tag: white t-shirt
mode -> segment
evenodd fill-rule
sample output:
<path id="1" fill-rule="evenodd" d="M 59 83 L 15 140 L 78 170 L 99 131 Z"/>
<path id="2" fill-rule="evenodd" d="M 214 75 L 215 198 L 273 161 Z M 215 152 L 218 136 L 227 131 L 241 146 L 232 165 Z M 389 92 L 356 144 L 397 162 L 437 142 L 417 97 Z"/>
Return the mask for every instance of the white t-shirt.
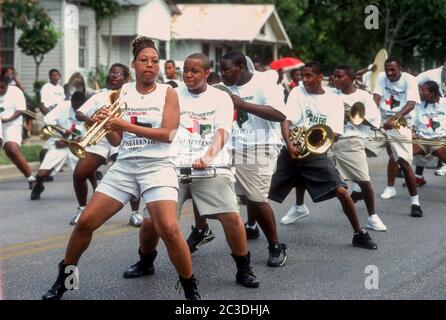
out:
<path id="1" fill-rule="evenodd" d="M 381 116 L 379 110 L 376 105 L 371 95 L 367 92 L 363 90 L 357 89 L 354 93 L 348 95 L 344 94 L 341 90 L 334 90 L 335 94 L 336 94 L 341 98 L 342 102 L 352 106 L 354 103 L 359 102 L 363 103 L 365 110 L 365 119 L 369 122 L 375 127 L 380 127 L 381 120 Z M 357 126 L 353 124 L 345 119 L 344 130 L 343 137 L 357 137 L 368 138 L 370 131 L 370 126 L 362 124 Z"/>
<path id="2" fill-rule="evenodd" d="M 417 104 L 415 108 L 415 115 L 413 121 L 413 125 L 418 135 L 424 138 L 430 139 L 435 138 L 446 137 L 446 98 L 440 98 L 439 102 L 434 104 L 427 104 L 423 101 L 421 104 Z"/>
<path id="3" fill-rule="evenodd" d="M 84 134 L 85 130 L 82 122 L 78 121 L 75 116 L 75 112 L 71 105 L 71 101 L 66 100 L 60 103 L 44 117 L 45 123 L 51 125 L 57 125 L 62 127 L 68 130 L 75 132 L 77 134 L 69 138 L 76 138 Z"/>
<path id="4" fill-rule="evenodd" d="M 152 128 L 160 128 L 162 123 L 167 90 L 171 86 L 157 83 L 155 91 L 144 95 L 140 94 L 136 89 L 135 83 L 128 83 L 123 86 L 121 90 L 120 97 L 122 103 L 127 103 L 127 110 L 122 119 L 136 125 Z M 172 155 L 171 150 L 171 144 L 158 141 L 135 135 L 135 134 L 124 131 L 119 149 L 118 160 L 134 157 L 157 158 L 167 158 Z"/>
<path id="5" fill-rule="evenodd" d="M 77 111 L 79 111 L 90 117 L 99 109 L 104 106 L 110 105 L 111 103 L 110 98 L 110 94 L 114 91 L 110 90 L 104 90 L 106 91 L 101 91 L 97 93 L 87 100 Z"/>
<path id="6" fill-rule="evenodd" d="M 325 94 L 311 94 L 306 91 L 304 87 L 294 87 L 291 91 L 288 97 L 286 107 L 288 110 L 289 116 L 288 120 L 291 121 L 291 128 L 296 127 L 304 127 L 308 128 L 316 124 L 324 124 L 330 127 L 334 133 L 343 134 L 344 132 L 344 107 L 342 101 L 339 96 L 338 96 L 326 88 L 324 88 Z"/>
<path id="7" fill-rule="evenodd" d="M 385 72 L 378 73 L 374 94 L 380 95 L 381 97 L 380 109 L 383 123 L 400 111 L 405 107 L 408 101 L 412 101 L 416 103 L 420 103 L 420 99 L 418 87 L 416 79 L 412 75 L 402 72 L 399 81 L 391 82 L 386 76 Z M 412 114 L 412 112 L 404 116 L 410 126 Z"/>
<path id="8" fill-rule="evenodd" d="M 0 96 L 0 118 L 8 118 L 12 116 L 17 110 L 26 110 L 26 103 L 24 95 L 22 91 L 18 87 L 12 86 L 8 86 L 6 93 L 2 96 Z M 3 124 L 5 128 L 12 126 L 22 126 L 22 115 L 11 121 Z"/>
<path id="9" fill-rule="evenodd" d="M 274 145 L 282 145 L 281 136 L 280 123 L 266 120 L 250 113 L 242 112 L 243 116 L 233 121 L 232 138 L 232 147 L 236 149 L 241 149 L 245 146 L 263 145 L 267 144 Z M 285 110 L 283 90 L 279 88 L 272 78 L 269 73 L 265 74 L 255 72 L 249 82 L 241 86 L 228 86 L 233 94 L 238 96 L 247 102 L 260 105 L 268 105 L 286 115 Z"/>
<path id="10" fill-rule="evenodd" d="M 372 71 L 366 71 L 362 76 L 362 83 L 366 88 L 367 90 L 371 90 L 371 83 Z"/>
<path id="11" fill-rule="evenodd" d="M 207 86 L 207 90 L 197 95 L 192 93 L 185 87 L 175 89 L 178 93 L 180 109 L 180 126 L 175 139 L 175 145 L 177 149 L 177 155 L 175 159 L 175 163 L 177 167 L 190 167 L 194 161 L 205 154 L 211 144 L 217 130 L 222 129 L 230 135 L 232 126 L 234 108 L 233 103 L 229 95 L 222 91 L 211 86 Z M 210 164 L 217 166 L 226 166 L 231 164 L 231 158 L 227 148 L 230 141 L 229 136 L 227 142 Z"/>
<path id="12" fill-rule="evenodd" d="M 41 101 L 46 108 L 54 109 L 55 105 L 65 100 L 65 96 L 63 87 L 59 85 L 54 85 L 50 83 L 47 83 L 42 86 L 41 91 Z"/>
<path id="13" fill-rule="evenodd" d="M 417 82 L 419 86 L 423 85 L 426 81 L 434 81 L 439 85 L 440 91 L 442 94 L 444 98 L 446 94 L 446 83 L 443 82 L 446 81 L 446 80 L 442 80 L 442 77 L 444 68 L 442 65 L 441 67 L 429 70 L 426 71 L 419 74 L 416 78 Z"/>

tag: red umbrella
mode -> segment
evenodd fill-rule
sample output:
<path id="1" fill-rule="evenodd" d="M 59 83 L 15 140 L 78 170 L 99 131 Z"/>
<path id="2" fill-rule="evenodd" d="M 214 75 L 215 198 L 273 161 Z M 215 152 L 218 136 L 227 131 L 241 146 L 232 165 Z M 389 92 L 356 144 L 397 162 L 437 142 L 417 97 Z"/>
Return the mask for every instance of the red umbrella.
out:
<path id="1" fill-rule="evenodd" d="M 298 68 L 304 66 L 304 63 L 300 60 L 296 58 L 290 57 L 283 57 L 283 58 L 273 61 L 270 65 L 271 69 L 278 70 L 283 69 L 283 71 L 286 71 L 291 69 Z"/>

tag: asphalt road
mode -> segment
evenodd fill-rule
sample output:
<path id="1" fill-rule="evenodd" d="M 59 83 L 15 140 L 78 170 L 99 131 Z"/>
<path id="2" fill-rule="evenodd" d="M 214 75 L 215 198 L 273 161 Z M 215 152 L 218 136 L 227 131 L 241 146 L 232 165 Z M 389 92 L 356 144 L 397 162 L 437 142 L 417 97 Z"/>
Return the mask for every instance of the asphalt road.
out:
<path id="1" fill-rule="evenodd" d="M 371 159 L 370 164 L 379 215 L 388 228 L 385 233 L 369 232 L 378 245 L 377 252 L 351 247 L 352 230 L 336 199 L 313 205 L 308 195 L 306 201 L 311 211 L 310 215 L 298 223 L 286 226 L 278 224 L 279 236 L 288 246 L 288 260 L 283 268 L 267 268 L 267 243 L 263 235 L 260 239 L 249 242 L 254 270 L 261 283 L 258 289 L 243 288 L 235 283 L 235 267 L 221 227 L 215 220 L 209 222 L 216 235 L 216 239 L 193 254 L 194 272 L 200 282 L 200 292 L 204 299 L 283 299 L 287 300 L 304 299 L 446 299 L 446 229 L 446 177 L 435 177 L 432 170 L 426 170 L 427 185 L 420 189 L 420 200 L 425 213 L 422 219 L 410 218 L 410 201 L 406 190 L 401 187 L 401 178 L 397 182 L 398 197 L 383 202 L 378 196 L 385 186 L 385 158 Z M 3 299 L 38 299 L 53 283 L 57 275 L 57 264 L 62 259 L 72 227 L 68 223 L 76 207 L 70 172 L 67 170 L 55 177 L 55 182 L 48 183 L 40 201 L 30 201 L 26 182 L 18 175 L 0 178 L 0 268 L 1 293 Z M 178 277 L 169 261 L 163 243 L 159 247 L 155 275 L 139 279 L 127 280 L 122 278 L 122 272 L 138 259 L 138 229 L 127 225 L 130 208 L 128 205 L 95 233 L 90 247 L 84 254 L 79 265 L 80 289 L 65 294 L 64 299 L 137 299 L 160 300 L 183 299 L 183 294 L 174 289 Z M 272 203 L 278 222 L 294 200 L 294 193 L 282 204 Z M 192 220 L 190 204 L 180 222 L 184 235 L 188 236 Z M 364 203 L 357 206 L 362 225 L 366 224 L 367 216 Z M 246 215 L 246 208 L 242 206 L 242 215 Z M 371 266 L 373 274 L 366 273 Z M 370 278 L 375 280 L 370 288 Z"/>

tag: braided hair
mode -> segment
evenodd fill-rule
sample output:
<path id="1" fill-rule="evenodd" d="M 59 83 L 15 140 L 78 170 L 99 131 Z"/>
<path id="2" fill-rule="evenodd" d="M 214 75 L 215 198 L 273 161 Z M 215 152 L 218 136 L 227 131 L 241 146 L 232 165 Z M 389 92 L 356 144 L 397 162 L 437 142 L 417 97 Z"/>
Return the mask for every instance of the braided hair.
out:
<path id="1" fill-rule="evenodd" d="M 153 49 L 159 54 L 158 50 L 157 49 L 153 40 L 147 37 L 143 36 L 134 40 L 132 44 L 133 50 L 133 55 L 135 60 L 136 58 L 141 51 L 147 48 L 151 48 Z"/>

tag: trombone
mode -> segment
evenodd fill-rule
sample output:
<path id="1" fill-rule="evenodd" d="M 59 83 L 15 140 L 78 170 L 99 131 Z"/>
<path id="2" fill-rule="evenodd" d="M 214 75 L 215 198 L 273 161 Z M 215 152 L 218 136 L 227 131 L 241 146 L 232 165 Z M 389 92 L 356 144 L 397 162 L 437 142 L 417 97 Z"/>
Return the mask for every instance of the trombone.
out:
<path id="1" fill-rule="evenodd" d="M 122 118 L 125 113 L 127 109 L 127 103 L 121 101 L 118 97 L 111 105 L 102 107 L 100 110 L 105 108 L 110 110 L 110 114 L 106 118 L 99 122 L 95 122 L 94 124 L 90 126 L 83 139 L 79 142 L 71 142 L 69 145 L 70 151 L 77 157 L 81 159 L 86 157 L 86 148 L 90 146 L 95 145 L 101 141 L 109 131 L 103 127 L 111 118 L 116 117 Z M 111 96 L 115 94 L 112 92 Z"/>

